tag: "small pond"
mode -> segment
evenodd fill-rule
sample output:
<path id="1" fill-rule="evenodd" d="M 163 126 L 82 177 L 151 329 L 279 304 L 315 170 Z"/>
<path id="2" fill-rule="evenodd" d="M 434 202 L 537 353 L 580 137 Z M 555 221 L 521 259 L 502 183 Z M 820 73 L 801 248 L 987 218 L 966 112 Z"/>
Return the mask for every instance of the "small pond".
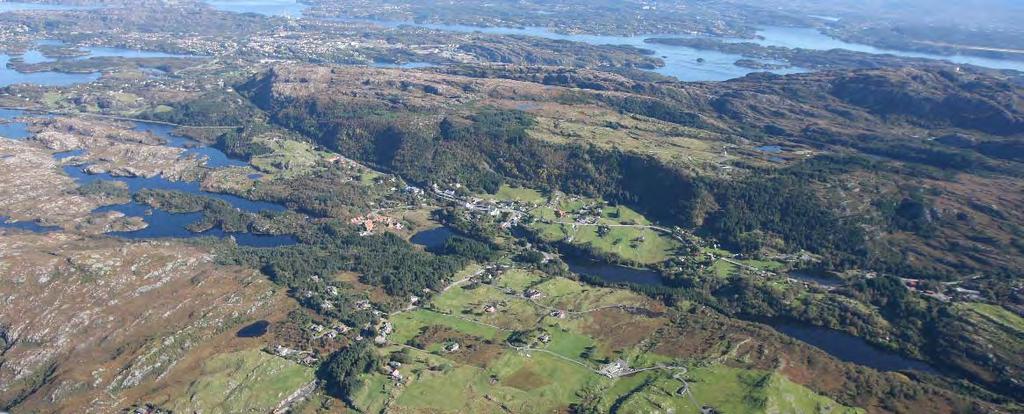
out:
<path id="1" fill-rule="evenodd" d="M 421 231 L 413 235 L 410 239 L 411 243 L 422 246 L 429 250 L 432 250 L 440 248 L 444 246 L 448 239 L 455 235 L 453 231 L 447 227 L 443 226 Z"/>
<path id="2" fill-rule="evenodd" d="M 271 322 L 264 320 L 260 320 L 244 327 L 239 330 L 236 334 L 237 337 L 247 338 L 260 337 L 267 333 Z"/>
<path id="3" fill-rule="evenodd" d="M 14 229 L 36 233 L 45 233 L 60 230 L 60 227 L 54 226 L 48 226 L 42 225 L 36 222 L 28 221 L 10 221 L 9 217 L 0 216 L 0 229 Z"/>

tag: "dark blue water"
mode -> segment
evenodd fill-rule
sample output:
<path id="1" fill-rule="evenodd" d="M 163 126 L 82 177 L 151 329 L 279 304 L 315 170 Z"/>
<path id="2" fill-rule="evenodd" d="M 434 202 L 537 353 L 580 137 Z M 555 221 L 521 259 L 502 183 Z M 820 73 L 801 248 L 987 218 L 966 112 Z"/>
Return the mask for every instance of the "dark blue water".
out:
<path id="1" fill-rule="evenodd" d="M 241 167 L 249 165 L 244 161 L 230 158 L 223 152 L 215 148 L 207 146 L 191 139 L 173 133 L 174 127 L 169 125 L 152 123 L 136 122 L 134 130 L 142 132 L 149 132 L 165 140 L 167 146 L 185 149 L 185 155 L 194 155 L 206 158 L 206 166 L 212 168 L 235 167 Z"/>
<path id="2" fill-rule="evenodd" d="M 411 243 L 422 246 L 429 250 L 432 250 L 440 248 L 444 246 L 445 242 L 456 234 L 450 229 L 444 226 L 421 231 L 413 235 L 410 239 Z"/>
<path id="3" fill-rule="evenodd" d="M 198 233 L 187 230 L 189 225 L 202 219 L 202 213 L 172 213 L 132 201 L 126 204 L 100 207 L 93 212 L 100 213 L 116 211 L 128 216 L 141 217 L 147 223 L 147 227 L 136 231 L 107 233 L 112 236 L 130 239 L 215 237 L 220 238 L 233 237 L 238 245 L 254 247 L 276 247 L 296 244 L 298 239 L 289 235 L 265 235 L 249 233 L 229 233 L 220 228 L 215 228 Z M 228 194 L 214 193 L 203 191 L 198 182 L 171 181 L 161 177 L 114 177 L 107 173 L 101 174 L 86 174 L 80 166 L 65 166 L 63 170 L 81 186 L 98 180 L 117 181 L 127 184 L 130 193 L 134 194 L 144 189 L 179 191 L 223 200 L 239 210 L 255 213 L 264 212 L 281 212 L 287 209 L 283 206 L 268 202 L 250 200 Z"/>
<path id="4" fill-rule="evenodd" d="M 816 347 L 843 361 L 862 365 L 883 371 L 915 370 L 926 372 L 935 372 L 934 368 L 924 362 L 904 357 L 896 353 L 878 348 L 860 338 L 841 332 L 830 329 L 775 321 L 771 321 L 767 323 L 778 331 Z"/>
<path id="5" fill-rule="evenodd" d="M 791 271 L 787 275 L 795 279 L 828 287 L 836 287 L 844 285 L 844 281 L 841 279 L 829 276 L 825 274 L 811 271 Z"/>
<path id="6" fill-rule="evenodd" d="M 637 268 L 591 261 L 579 258 L 565 257 L 565 260 L 570 270 L 575 273 L 592 277 L 597 278 L 604 282 L 612 284 L 618 284 L 627 283 L 648 286 L 664 286 L 665 282 L 661 275 L 653 270 Z"/>
<path id="7" fill-rule="evenodd" d="M 140 217 L 144 219 L 148 226 L 142 230 L 106 233 L 111 236 L 129 239 L 182 238 L 211 237 L 222 238 L 233 237 L 238 245 L 256 247 L 276 247 L 296 244 L 297 240 L 291 235 L 267 235 L 248 233 L 228 233 L 217 227 L 201 232 L 188 231 L 187 226 L 202 219 L 202 213 L 172 213 L 132 201 L 127 204 L 100 207 L 93 212 L 98 213 L 114 211 L 120 212 L 128 216 Z"/>
<path id="8" fill-rule="evenodd" d="M 242 337 L 246 338 L 251 337 L 258 337 L 262 336 L 267 333 L 270 323 L 265 320 L 261 320 L 246 326 L 239 330 L 236 334 L 237 337 Z"/>
<path id="9" fill-rule="evenodd" d="M 98 180 L 117 181 L 126 183 L 130 193 L 134 194 L 143 189 L 178 191 L 205 196 L 222 200 L 243 211 L 256 213 L 261 212 L 282 212 L 286 210 L 284 206 L 269 202 L 251 200 L 228 194 L 208 192 L 202 190 L 199 182 L 179 181 L 171 181 L 161 177 L 115 177 L 108 173 L 98 174 L 88 174 L 79 166 L 66 166 L 62 169 L 81 186 Z"/>
<path id="10" fill-rule="evenodd" d="M 27 221 L 7 221 L 10 219 L 4 216 L 0 216 L 0 228 L 21 230 L 36 233 L 44 233 L 61 230 L 59 226 L 45 226 L 35 222 Z"/>

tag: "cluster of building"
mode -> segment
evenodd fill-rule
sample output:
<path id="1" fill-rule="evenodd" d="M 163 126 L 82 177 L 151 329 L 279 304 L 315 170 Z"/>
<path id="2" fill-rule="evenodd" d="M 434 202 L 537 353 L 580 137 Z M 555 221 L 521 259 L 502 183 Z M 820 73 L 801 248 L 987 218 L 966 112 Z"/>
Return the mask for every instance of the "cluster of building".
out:
<path id="1" fill-rule="evenodd" d="M 309 328 L 313 333 L 313 338 L 315 339 L 324 338 L 333 339 L 350 331 L 351 328 L 341 323 L 337 323 L 331 327 L 326 327 L 322 325 L 314 323 L 309 326 Z"/>
<path id="2" fill-rule="evenodd" d="M 593 225 L 598 224 L 602 218 L 603 208 L 599 205 L 586 205 L 574 211 L 569 212 L 556 208 L 555 213 L 556 217 L 561 218 L 571 218 L 576 224 Z"/>
<path id="3" fill-rule="evenodd" d="M 318 362 L 318 360 L 311 351 L 299 350 L 286 347 L 279 344 L 273 347 L 267 348 L 266 351 L 274 355 L 302 364 L 308 366 L 315 366 Z"/>
<path id="4" fill-rule="evenodd" d="M 956 300 L 965 301 L 983 301 L 984 299 L 980 291 L 968 289 L 956 286 L 957 282 L 949 282 L 945 283 L 933 282 L 929 283 L 920 279 L 900 278 L 901 282 L 912 292 L 945 302 Z"/>
<path id="5" fill-rule="evenodd" d="M 404 225 L 397 219 L 371 212 L 371 213 L 354 217 L 350 219 L 350 224 L 363 227 L 360 235 L 365 236 L 373 234 L 374 230 L 382 227 L 389 229 L 400 230 L 404 228 Z"/>
<path id="6" fill-rule="evenodd" d="M 503 229 L 509 229 L 519 224 L 526 215 L 534 206 L 530 203 L 514 200 L 493 200 L 476 197 L 460 197 L 458 190 L 462 188 L 460 184 L 454 184 L 445 189 L 440 188 L 437 184 L 433 184 L 432 191 L 435 195 L 443 199 L 459 203 L 475 218 L 487 216 L 502 220 L 499 225 Z"/>

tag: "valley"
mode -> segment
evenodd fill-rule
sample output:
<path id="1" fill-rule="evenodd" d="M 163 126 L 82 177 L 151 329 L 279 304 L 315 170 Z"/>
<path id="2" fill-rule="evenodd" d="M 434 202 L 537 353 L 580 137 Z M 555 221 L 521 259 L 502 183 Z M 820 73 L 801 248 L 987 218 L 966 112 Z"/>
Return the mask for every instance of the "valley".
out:
<path id="1" fill-rule="evenodd" d="M 364 12 L 371 2 L 174 3 L 152 0 L 130 10 L 113 0 L 96 9 L 76 0 L 50 10 L 39 4 L 0 6 L 0 108 L 0 394 L 0 410 L 12 412 L 401 412 L 951 413 L 1020 412 L 1024 366 L 1024 232 L 1021 143 L 1024 134 L 1024 92 L 1014 69 L 961 65 L 925 57 L 789 48 L 769 36 L 754 43 L 651 36 L 653 28 L 745 37 L 782 16 L 749 21 L 704 10 L 731 23 L 710 27 L 701 19 L 632 25 L 602 16 L 588 34 L 569 19 L 480 18 L 481 8 L 445 12 L 446 18 L 423 17 L 397 6 L 382 14 Z M 782 53 L 790 65 L 769 74 L 734 65 L 737 58 L 776 60 Z M 719 49 L 721 59 L 695 49 Z"/>

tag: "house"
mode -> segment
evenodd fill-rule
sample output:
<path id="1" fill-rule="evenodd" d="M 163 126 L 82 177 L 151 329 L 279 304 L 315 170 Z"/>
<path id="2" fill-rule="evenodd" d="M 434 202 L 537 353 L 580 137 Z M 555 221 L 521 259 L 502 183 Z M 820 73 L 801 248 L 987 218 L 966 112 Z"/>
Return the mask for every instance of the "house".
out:
<path id="1" fill-rule="evenodd" d="M 623 359 L 618 359 L 605 365 L 599 369 L 599 373 L 609 378 L 615 378 L 624 374 L 629 371 L 629 366 Z"/>
<path id="2" fill-rule="evenodd" d="M 528 299 L 538 299 L 542 297 L 543 297 L 543 293 L 541 291 L 532 288 L 527 290 L 524 294 L 524 296 Z"/>
<path id="3" fill-rule="evenodd" d="M 565 319 L 566 317 L 566 312 L 562 310 L 555 310 L 550 313 L 550 317 L 554 317 L 560 319 Z"/>
<path id="4" fill-rule="evenodd" d="M 447 344 L 444 347 L 444 351 L 448 353 L 452 353 L 457 352 L 460 348 L 460 344 L 456 342 L 452 342 Z"/>
<path id="5" fill-rule="evenodd" d="M 494 313 L 498 310 L 497 309 L 494 305 L 489 305 L 485 307 L 484 311 L 488 313 Z"/>

